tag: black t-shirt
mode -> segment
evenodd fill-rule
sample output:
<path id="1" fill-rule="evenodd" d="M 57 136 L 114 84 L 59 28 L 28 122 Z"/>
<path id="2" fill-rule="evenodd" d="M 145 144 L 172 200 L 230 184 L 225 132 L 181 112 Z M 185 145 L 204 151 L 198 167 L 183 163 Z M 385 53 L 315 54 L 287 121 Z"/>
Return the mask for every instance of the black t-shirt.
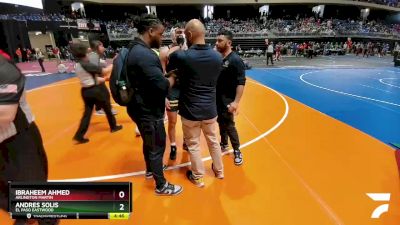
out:
<path id="1" fill-rule="evenodd" d="M 179 114 L 186 119 L 194 121 L 199 121 L 211 119 L 217 117 L 216 100 L 216 89 L 218 78 L 221 72 L 222 58 L 220 54 L 215 51 L 208 45 L 194 45 L 185 51 L 176 51 L 170 55 L 169 63 L 167 67 L 167 71 L 178 69 L 178 77 L 180 84 Z"/>
<path id="2" fill-rule="evenodd" d="M 245 73 L 245 66 L 242 60 L 235 52 L 231 52 L 230 54 L 223 59 L 222 68 L 221 74 L 218 80 L 217 91 L 217 105 L 219 111 L 227 111 L 227 105 L 231 103 L 235 100 L 236 94 L 236 89 L 238 85 L 245 85 L 246 80 Z"/>
<path id="3" fill-rule="evenodd" d="M 168 80 L 164 75 L 160 60 L 156 53 L 151 49 L 140 39 L 135 39 L 132 44 L 133 46 L 128 56 L 127 65 L 128 77 L 130 81 L 136 89 L 135 93 L 131 101 L 128 105 L 128 113 L 134 116 L 136 120 L 159 120 L 164 118 L 165 106 L 165 99 L 168 93 L 170 84 Z"/>

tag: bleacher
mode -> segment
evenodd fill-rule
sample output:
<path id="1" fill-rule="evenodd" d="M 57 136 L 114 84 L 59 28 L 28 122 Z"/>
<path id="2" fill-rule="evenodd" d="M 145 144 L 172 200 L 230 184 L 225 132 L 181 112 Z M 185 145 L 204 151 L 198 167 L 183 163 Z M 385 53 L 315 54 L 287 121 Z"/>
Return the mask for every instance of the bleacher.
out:
<path id="1" fill-rule="evenodd" d="M 235 46 L 240 45 L 243 50 L 258 49 L 265 50 L 266 46 L 265 45 L 265 39 L 257 38 L 259 39 L 235 39 L 233 42 L 233 46 Z M 213 46 L 214 45 L 215 45 L 216 40 L 215 38 L 213 39 L 207 38 L 206 41 L 209 44 Z M 173 42 L 169 39 L 164 39 L 163 41 L 163 45 L 165 46 L 170 44 Z"/>

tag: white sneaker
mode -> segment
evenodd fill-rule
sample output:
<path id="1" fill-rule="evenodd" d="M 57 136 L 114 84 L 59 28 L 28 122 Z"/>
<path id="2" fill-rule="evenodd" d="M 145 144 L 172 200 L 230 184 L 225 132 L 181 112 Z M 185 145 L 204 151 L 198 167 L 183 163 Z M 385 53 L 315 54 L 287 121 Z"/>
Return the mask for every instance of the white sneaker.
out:
<path id="1" fill-rule="evenodd" d="M 101 116 L 105 115 L 105 113 L 103 109 L 99 110 L 97 110 L 95 114 L 96 115 L 101 115 Z M 118 111 L 114 109 L 111 109 L 113 115 L 117 115 Z"/>
<path id="2" fill-rule="evenodd" d="M 183 188 L 182 187 L 178 185 L 174 185 L 167 182 L 166 183 L 161 189 L 156 189 L 155 191 L 156 195 L 171 196 L 172 196 L 180 194 L 183 190 Z"/>
<path id="3" fill-rule="evenodd" d="M 243 163 L 243 158 L 242 154 L 240 150 L 234 150 L 234 164 L 238 166 L 242 165 Z"/>
<path id="4" fill-rule="evenodd" d="M 97 110 L 95 114 L 96 115 L 105 115 L 105 113 L 103 109 L 99 110 Z"/>

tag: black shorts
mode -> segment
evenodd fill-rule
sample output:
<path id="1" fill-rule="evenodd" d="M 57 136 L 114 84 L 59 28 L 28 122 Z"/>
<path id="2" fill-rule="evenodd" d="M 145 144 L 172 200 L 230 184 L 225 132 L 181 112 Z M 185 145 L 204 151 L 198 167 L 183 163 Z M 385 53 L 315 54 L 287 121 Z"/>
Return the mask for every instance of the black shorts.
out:
<path id="1" fill-rule="evenodd" d="M 167 98 L 169 100 L 170 104 L 170 109 L 167 109 L 167 111 L 172 112 L 177 112 L 178 110 L 179 100 L 180 90 L 177 88 L 173 87 L 169 92 Z"/>
<path id="2" fill-rule="evenodd" d="M 168 112 L 178 112 L 179 101 L 178 99 L 170 100 L 169 98 L 170 105 L 170 109 L 167 109 Z"/>

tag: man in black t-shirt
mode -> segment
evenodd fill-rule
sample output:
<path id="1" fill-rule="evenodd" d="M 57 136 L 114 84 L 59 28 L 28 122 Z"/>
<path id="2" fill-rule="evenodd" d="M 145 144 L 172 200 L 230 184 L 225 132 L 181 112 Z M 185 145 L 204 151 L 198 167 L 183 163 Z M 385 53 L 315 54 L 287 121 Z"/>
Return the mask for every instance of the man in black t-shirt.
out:
<path id="1" fill-rule="evenodd" d="M 230 140 L 234 151 L 234 161 L 235 165 L 241 165 L 243 162 L 242 154 L 239 149 L 240 146 L 239 137 L 235 126 L 234 115 L 238 113 L 239 103 L 243 93 L 246 80 L 245 73 L 245 66 L 242 60 L 236 53 L 232 51 L 232 44 L 233 34 L 229 31 L 222 31 L 218 33 L 216 45 L 217 49 L 222 55 L 224 57 L 222 67 L 222 71 L 218 81 L 217 90 L 217 99 L 218 121 L 220 129 L 221 141 L 221 147 L 223 151 L 227 149 L 228 145 L 228 136 Z"/>
<path id="2" fill-rule="evenodd" d="M 165 100 L 169 90 L 175 83 L 175 77 L 171 76 L 165 77 L 159 57 L 151 48 L 158 49 L 162 42 L 162 35 L 165 29 L 160 20 L 155 15 L 143 15 L 136 19 L 135 23 L 139 36 L 132 42 L 130 51 L 127 57 L 127 65 L 128 77 L 135 89 L 134 95 L 127 106 L 127 111 L 132 120 L 138 125 L 143 142 L 143 152 L 146 165 L 146 178 L 154 178 L 156 185 L 155 193 L 158 195 L 177 195 L 181 193 L 183 189 L 181 186 L 171 184 L 165 179 L 163 171 L 163 157 L 166 145 L 166 135 L 164 125 Z"/>

